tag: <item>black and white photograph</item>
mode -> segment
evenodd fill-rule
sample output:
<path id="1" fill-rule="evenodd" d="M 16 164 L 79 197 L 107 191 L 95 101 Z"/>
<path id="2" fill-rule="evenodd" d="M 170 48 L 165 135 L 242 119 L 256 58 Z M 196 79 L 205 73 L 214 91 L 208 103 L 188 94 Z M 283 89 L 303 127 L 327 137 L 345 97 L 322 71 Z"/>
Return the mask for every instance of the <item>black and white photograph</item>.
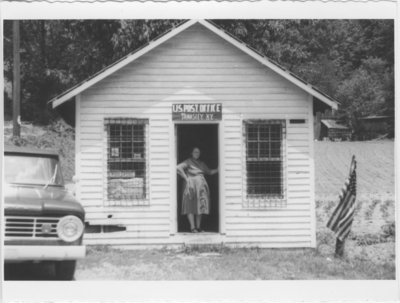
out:
<path id="1" fill-rule="evenodd" d="M 15 283 L 25 281 L 69 281 L 78 285 L 80 281 L 158 282 L 179 281 L 319 281 L 396 281 L 395 140 L 395 19 L 385 18 L 163 18 L 6 18 L 2 18 L 3 36 L 4 138 L 3 161 L 3 232 L 4 282 Z"/>

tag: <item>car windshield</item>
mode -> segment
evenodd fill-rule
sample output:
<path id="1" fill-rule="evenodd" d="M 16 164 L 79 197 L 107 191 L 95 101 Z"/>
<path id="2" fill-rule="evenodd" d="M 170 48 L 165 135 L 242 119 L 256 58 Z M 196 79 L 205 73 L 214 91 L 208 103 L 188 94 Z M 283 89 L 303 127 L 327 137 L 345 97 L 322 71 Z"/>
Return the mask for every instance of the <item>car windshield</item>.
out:
<path id="1" fill-rule="evenodd" d="M 5 155 L 4 161 L 5 161 L 4 171 L 6 183 L 16 183 L 40 185 L 63 185 L 63 180 L 58 160 L 54 158 L 40 156 L 26 155 Z"/>

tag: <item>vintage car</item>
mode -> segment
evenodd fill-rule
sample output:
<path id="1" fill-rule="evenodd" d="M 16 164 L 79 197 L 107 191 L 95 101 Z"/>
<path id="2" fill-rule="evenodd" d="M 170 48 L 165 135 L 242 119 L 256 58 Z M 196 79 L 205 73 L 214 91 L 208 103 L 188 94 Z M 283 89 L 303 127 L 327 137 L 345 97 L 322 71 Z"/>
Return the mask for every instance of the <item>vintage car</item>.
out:
<path id="1" fill-rule="evenodd" d="M 77 260 L 85 257 L 85 247 L 82 243 L 84 228 L 84 210 L 73 194 L 66 190 L 59 161 L 59 157 L 56 152 L 48 150 L 24 148 L 20 147 L 5 147 L 4 154 L 4 228 L 5 236 L 4 257 L 5 263 L 40 262 L 44 265 L 51 262 L 55 269 L 56 280 L 73 280 Z"/>

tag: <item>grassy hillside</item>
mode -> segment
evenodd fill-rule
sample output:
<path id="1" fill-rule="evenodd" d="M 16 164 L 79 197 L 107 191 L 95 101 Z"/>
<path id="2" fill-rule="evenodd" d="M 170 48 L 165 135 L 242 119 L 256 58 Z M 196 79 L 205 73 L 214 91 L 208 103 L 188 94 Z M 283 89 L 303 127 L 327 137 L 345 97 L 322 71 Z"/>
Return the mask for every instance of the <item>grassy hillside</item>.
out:
<path id="1" fill-rule="evenodd" d="M 330 199 L 334 196 L 337 196 L 343 184 L 348 176 L 352 156 L 355 155 L 357 162 L 357 193 L 358 197 L 364 199 L 370 197 L 376 198 L 380 197 L 384 199 L 394 199 L 395 188 L 394 147 L 394 141 L 384 140 L 380 141 L 344 142 L 315 142 L 316 195 L 318 199 Z"/>

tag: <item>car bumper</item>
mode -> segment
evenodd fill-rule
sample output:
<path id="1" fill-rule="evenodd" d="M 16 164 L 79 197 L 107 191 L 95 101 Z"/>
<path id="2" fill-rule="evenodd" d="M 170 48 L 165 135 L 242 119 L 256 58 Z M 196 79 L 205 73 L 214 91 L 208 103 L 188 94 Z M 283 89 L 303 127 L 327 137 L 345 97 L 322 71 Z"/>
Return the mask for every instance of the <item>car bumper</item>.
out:
<path id="1" fill-rule="evenodd" d="M 35 261 L 58 260 L 72 260 L 81 259 L 85 257 L 86 252 L 86 248 L 84 245 L 76 246 L 30 246 L 4 245 L 4 258 L 5 262 L 12 262 Z"/>

